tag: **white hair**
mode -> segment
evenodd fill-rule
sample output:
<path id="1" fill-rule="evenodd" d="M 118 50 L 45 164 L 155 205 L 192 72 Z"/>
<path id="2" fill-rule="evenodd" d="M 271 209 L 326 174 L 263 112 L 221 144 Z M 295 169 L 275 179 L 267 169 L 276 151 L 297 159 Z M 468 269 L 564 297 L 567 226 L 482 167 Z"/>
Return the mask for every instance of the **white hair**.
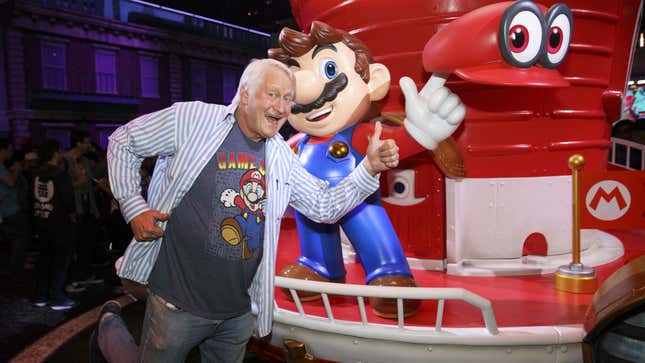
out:
<path id="1" fill-rule="evenodd" d="M 284 72 L 290 79 L 292 83 L 292 88 L 295 94 L 295 77 L 286 65 L 276 60 L 267 58 L 265 59 L 253 59 L 246 67 L 240 78 L 238 88 L 235 96 L 231 103 L 237 105 L 240 101 L 240 93 L 243 88 L 246 88 L 249 93 L 264 80 L 263 73 L 268 67 L 274 67 L 279 69 Z"/>

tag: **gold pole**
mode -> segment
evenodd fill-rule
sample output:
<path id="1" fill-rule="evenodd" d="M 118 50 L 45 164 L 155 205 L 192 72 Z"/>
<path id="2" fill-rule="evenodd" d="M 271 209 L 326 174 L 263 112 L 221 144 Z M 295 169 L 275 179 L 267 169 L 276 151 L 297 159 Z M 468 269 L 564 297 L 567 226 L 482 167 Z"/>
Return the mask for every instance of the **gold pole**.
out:
<path id="1" fill-rule="evenodd" d="M 572 262 L 574 264 L 580 264 L 580 240 L 579 217 L 580 200 L 579 195 L 579 171 L 585 164 L 584 157 L 578 154 L 575 154 L 569 158 L 568 163 L 569 167 L 572 171 L 573 202 L 573 240 L 572 253 L 573 257 Z"/>
<path id="2" fill-rule="evenodd" d="M 594 270 L 590 267 L 586 267 L 581 263 L 580 250 L 580 228 L 579 221 L 580 213 L 579 182 L 579 170 L 586 164 L 583 155 L 575 154 L 569 158 L 568 163 L 569 167 L 572 171 L 572 189 L 573 193 L 572 198 L 573 202 L 572 225 L 572 262 L 568 265 L 560 266 L 555 274 L 555 286 L 557 290 L 578 293 L 594 293 L 597 287 L 597 278 Z"/>

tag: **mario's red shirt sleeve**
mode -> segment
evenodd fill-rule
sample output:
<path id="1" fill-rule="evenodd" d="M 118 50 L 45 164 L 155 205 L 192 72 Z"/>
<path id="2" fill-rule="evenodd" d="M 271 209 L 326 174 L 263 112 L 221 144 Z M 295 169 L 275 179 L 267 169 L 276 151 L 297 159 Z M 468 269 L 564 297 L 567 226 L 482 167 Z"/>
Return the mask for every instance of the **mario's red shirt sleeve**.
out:
<path id="1" fill-rule="evenodd" d="M 246 206 L 244 201 L 240 195 L 237 195 L 234 200 L 234 204 L 243 211 L 244 210 Z"/>

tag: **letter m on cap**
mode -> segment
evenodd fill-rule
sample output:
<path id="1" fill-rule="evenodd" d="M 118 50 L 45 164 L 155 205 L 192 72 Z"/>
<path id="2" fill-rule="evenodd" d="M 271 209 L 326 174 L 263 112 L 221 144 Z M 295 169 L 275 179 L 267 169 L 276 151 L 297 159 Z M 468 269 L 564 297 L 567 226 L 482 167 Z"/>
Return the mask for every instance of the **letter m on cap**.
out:
<path id="1" fill-rule="evenodd" d="M 645 171 L 611 171 L 586 171 L 580 173 L 579 197 L 582 202 L 580 206 L 580 228 L 591 229 L 602 229 L 617 228 L 640 229 L 645 228 L 645 178 Z"/>
<path id="2" fill-rule="evenodd" d="M 608 204 L 611 200 L 616 199 L 617 205 L 620 211 L 621 210 L 628 206 L 625 200 L 618 187 L 616 185 L 608 194 L 603 187 L 599 187 L 588 206 L 595 210 L 597 209 L 601 199 L 604 199 Z"/>

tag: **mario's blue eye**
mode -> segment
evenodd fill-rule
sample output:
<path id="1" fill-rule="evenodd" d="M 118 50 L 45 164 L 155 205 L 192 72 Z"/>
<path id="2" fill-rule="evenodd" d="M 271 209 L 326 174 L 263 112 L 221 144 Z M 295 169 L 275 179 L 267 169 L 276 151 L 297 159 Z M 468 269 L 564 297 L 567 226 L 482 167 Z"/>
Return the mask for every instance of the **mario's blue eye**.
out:
<path id="1" fill-rule="evenodd" d="M 338 75 L 338 67 L 334 61 L 330 60 L 323 60 L 321 63 L 322 68 L 321 71 L 322 74 L 325 78 L 330 80 L 334 78 Z"/>

